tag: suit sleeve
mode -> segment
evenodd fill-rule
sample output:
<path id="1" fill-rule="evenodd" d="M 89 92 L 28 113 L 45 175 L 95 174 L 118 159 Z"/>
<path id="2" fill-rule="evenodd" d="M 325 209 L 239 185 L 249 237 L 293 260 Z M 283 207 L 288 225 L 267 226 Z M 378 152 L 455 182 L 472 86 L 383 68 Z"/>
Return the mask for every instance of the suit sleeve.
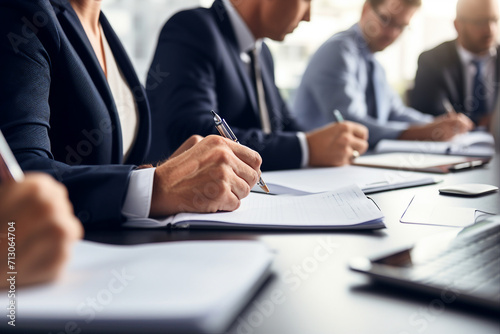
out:
<path id="1" fill-rule="evenodd" d="M 433 63 L 440 62 L 428 52 L 425 52 L 419 56 L 418 67 L 415 79 L 414 87 L 410 94 L 410 106 L 424 113 L 436 116 L 446 113 L 446 111 L 443 105 L 443 100 L 446 96 L 446 92 L 442 89 L 443 85 L 441 74 L 442 69 L 440 69 Z"/>
<path id="2" fill-rule="evenodd" d="M 153 139 L 148 160 L 155 161 L 167 157 L 190 136 L 196 134 L 204 136 L 217 133 L 209 110 L 219 110 L 223 107 L 228 109 L 227 105 L 219 107 L 219 103 L 237 103 L 234 96 L 229 96 L 223 87 L 234 83 L 222 83 L 218 73 L 227 70 L 226 65 L 220 58 L 218 47 L 225 47 L 224 41 L 214 24 L 210 25 L 205 19 L 197 17 L 193 11 L 179 13 L 168 21 L 161 34 L 151 69 L 169 73 L 165 80 L 157 81 L 150 75 L 148 79 L 147 88 L 152 110 L 153 128 Z M 287 116 L 282 121 L 291 121 L 284 128 L 266 136 L 258 127 L 246 128 L 244 122 L 229 124 L 241 143 L 259 152 L 263 160 L 262 170 L 300 168 L 302 155 L 299 140 L 295 132 L 289 132 L 297 127 Z"/>
<path id="3" fill-rule="evenodd" d="M 30 2 L 19 2 L 14 5 L 0 10 L 0 69 L 0 81 L 0 127 L 20 164 L 24 170 L 35 170 L 49 173 L 66 186 L 76 214 L 85 225 L 119 224 L 123 219 L 121 212 L 123 202 L 128 186 L 129 175 L 134 166 L 72 166 L 54 160 L 51 150 L 51 144 L 49 135 L 51 111 L 49 101 L 51 82 L 51 68 L 56 62 L 59 43 L 59 33 L 55 24 L 51 8 L 43 8 L 43 3 L 38 1 Z M 33 13 L 37 13 L 39 19 L 44 15 L 47 20 L 45 25 L 32 31 L 22 18 L 33 18 Z"/>

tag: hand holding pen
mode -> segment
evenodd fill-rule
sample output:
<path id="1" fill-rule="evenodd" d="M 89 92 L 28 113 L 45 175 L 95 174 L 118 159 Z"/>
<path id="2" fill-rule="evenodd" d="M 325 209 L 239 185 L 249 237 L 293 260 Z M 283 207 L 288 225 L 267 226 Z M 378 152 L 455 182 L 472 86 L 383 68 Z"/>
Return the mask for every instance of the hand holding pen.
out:
<path id="1" fill-rule="evenodd" d="M 212 113 L 216 128 L 220 134 L 220 135 L 237 143 L 239 143 L 238 139 L 237 138 L 232 131 L 223 118 L 220 117 L 216 112 L 212 110 L 211 113 Z M 269 190 L 267 186 L 263 180 L 261 176 L 257 184 L 261 187 L 262 191 L 263 190 L 267 193 L 269 193 Z"/>
<path id="2" fill-rule="evenodd" d="M 333 114 L 338 124 L 344 122 L 344 119 L 341 113 L 338 109 L 334 109 L 336 110 L 333 110 Z M 352 152 L 352 158 L 353 160 L 359 157 L 360 156 L 360 152 L 357 150 L 353 149 Z"/>

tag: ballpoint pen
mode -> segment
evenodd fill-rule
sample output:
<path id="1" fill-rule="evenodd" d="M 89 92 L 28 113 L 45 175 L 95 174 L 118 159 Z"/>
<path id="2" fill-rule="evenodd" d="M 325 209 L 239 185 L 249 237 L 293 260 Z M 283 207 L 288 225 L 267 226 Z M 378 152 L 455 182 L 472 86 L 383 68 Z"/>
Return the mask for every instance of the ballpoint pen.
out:
<path id="1" fill-rule="evenodd" d="M 12 180 L 16 182 L 21 182 L 24 178 L 24 174 L 17 161 L 8 144 L 1 131 L 0 132 L 0 183 Z"/>
<path id="2" fill-rule="evenodd" d="M 333 114 L 338 124 L 339 123 L 340 123 L 344 121 L 344 119 L 342 115 L 338 109 L 334 109 L 336 110 L 333 110 Z"/>
<path id="3" fill-rule="evenodd" d="M 334 118 L 335 118 L 337 123 L 341 123 L 344 122 L 344 118 L 341 113 L 338 109 L 335 109 L 331 112 L 333 112 Z M 355 159 L 359 157 L 360 155 L 359 151 L 353 149 L 352 155 L 352 159 Z"/>
<path id="4" fill-rule="evenodd" d="M 454 113 L 456 112 L 453 107 L 451 103 L 448 99 L 444 98 L 442 102 L 443 102 L 443 106 L 448 114 Z"/>
<path id="5" fill-rule="evenodd" d="M 238 139 L 237 138 L 232 131 L 223 118 L 220 117 L 215 111 L 211 110 L 215 124 L 216 129 L 219 131 L 220 135 L 233 141 L 237 143 L 239 143 Z M 269 189 L 266 184 L 263 180 L 261 176 L 257 184 L 261 187 L 262 191 L 263 189 L 266 193 L 270 193 Z"/>

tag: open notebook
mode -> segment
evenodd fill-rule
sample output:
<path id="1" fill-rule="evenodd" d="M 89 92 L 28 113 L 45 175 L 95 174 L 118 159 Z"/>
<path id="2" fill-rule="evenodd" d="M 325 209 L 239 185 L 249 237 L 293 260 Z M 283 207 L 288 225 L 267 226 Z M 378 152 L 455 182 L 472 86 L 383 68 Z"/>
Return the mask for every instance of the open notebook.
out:
<path id="1" fill-rule="evenodd" d="M 264 194 L 252 193 L 241 201 L 241 207 L 232 212 L 222 212 L 205 214 L 187 213 L 181 213 L 163 220 L 145 219 L 125 222 L 124 226 L 141 228 L 170 226 L 176 228 L 230 228 L 265 229 L 373 229 L 384 228 L 383 215 L 374 202 L 367 198 L 361 190 L 355 184 L 332 191 L 317 194 L 298 196 L 275 196 Z"/>
<path id="2" fill-rule="evenodd" d="M 7 316 L 0 324 L 0 333 L 9 328 L 15 333 L 24 333 L 31 328 L 46 333 L 94 333 L 98 330 L 106 330 L 116 333 L 224 333 L 269 275 L 273 255 L 264 244 L 254 241 L 192 241 L 130 246 L 117 246 L 81 241 L 75 247 L 68 267 L 60 279 L 52 283 L 17 289 L 15 298 L 17 307 L 16 328 L 7 324 Z M 1 291 L 0 301 L 5 314 L 9 302 L 7 291 Z"/>

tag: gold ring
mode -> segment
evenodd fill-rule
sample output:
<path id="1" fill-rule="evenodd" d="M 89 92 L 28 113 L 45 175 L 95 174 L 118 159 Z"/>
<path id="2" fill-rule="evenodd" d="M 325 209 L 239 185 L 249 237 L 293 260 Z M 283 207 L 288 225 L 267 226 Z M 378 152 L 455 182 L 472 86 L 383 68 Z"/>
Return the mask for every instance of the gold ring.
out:
<path id="1" fill-rule="evenodd" d="M 360 155 L 359 151 L 355 150 L 353 150 L 352 155 L 352 159 L 355 159 L 359 157 Z"/>

